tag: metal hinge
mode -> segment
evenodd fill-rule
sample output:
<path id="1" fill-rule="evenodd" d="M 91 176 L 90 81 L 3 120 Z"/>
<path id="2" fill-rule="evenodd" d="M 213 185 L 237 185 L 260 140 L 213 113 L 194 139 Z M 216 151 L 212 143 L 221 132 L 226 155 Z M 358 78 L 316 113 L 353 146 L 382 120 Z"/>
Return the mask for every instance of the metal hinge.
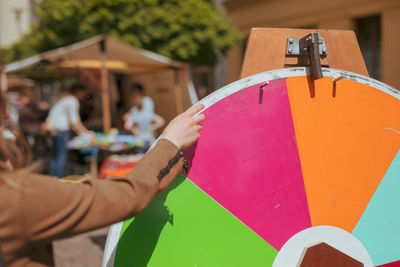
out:
<path id="1" fill-rule="evenodd" d="M 306 36 L 302 38 L 287 38 L 286 56 L 291 57 L 308 56 L 310 64 L 311 73 L 311 79 L 313 80 L 323 78 L 320 59 L 326 57 L 328 53 L 324 40 L 319 33 L 311 33 Z"/>

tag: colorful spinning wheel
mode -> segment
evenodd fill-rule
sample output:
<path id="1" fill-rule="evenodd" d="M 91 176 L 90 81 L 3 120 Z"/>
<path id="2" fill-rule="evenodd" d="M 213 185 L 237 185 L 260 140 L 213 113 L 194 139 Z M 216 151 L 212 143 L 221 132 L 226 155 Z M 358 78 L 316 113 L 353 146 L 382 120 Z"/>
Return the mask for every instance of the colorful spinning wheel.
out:
<path id="1" fill-rule="evenodd" d="M 175 266 L 298 266 L 309 266 L 306 261 L 324 252 L 348 260 L 367 266 L 400 266 L 400 213 L 398 207 L 400 200 L 400 96 L 398 91 L 378 81 L 349 72 L 323 68 L 324 78 L 311 83 L 304 68 L 292 68 L 261 73 L 228 85 L 201 101 L 206 106 L 204 127 L 198 144 L 185 152 L 192 164 L 187 178 L 180 175 L 169 189 L 152 202 L 144 212 L 135 218 L 113 226 L 109 233 L 103 266 Z M 320 243 L 325 245 L 311 248 Z"/>

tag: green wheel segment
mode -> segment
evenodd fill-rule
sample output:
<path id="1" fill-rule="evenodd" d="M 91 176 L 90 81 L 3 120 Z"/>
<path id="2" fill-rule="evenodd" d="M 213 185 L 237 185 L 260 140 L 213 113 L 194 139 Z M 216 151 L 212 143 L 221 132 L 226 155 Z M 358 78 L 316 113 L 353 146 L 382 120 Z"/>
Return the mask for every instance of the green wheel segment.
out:
<path id="1" fill-rule="evenodd" d="M 271 266 L 277 254 L 276 250 L 191 182 L 183 176 L 179 175 L 169 189 L 160 195 L 147 207 L 145 211 L 136 217 L 124 222 L 121 232 L 115 258 L 114 266 L 144 267 L 169 266 L 180 267 L 199 266 Z"/>

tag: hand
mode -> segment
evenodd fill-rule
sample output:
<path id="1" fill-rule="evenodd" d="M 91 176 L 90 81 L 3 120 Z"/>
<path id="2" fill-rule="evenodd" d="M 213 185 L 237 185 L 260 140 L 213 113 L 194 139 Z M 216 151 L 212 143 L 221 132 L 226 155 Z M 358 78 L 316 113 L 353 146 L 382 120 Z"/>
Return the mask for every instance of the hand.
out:
<path id="1" fill-rule="evenodd" d="M 124 128 L 127 130 L 131 130 L 133 126 L 133 122 L 129 120 L 126 120 L 124 124 Z"/>
<path id="2" fill-rule="evenodd" d="M 94 131 L 89 130 L 86 132 L 82 134 L 89 136 L 87 137 L 89 137 L 93 139 L 94 138 L 96 138 L 96 135 Z"/>
<path id="3" fill-rule="evenodd" d="M 198 132 L 203 128 L 199 123 L 205 119 L 204 114 L 193 116 L 204 108 L 203 104 L 198 105 L 194 106 L 179 115 L 170 122 L 165 129 L 162 135 L 163 138 L 167 139 L 177 145 L 179 149 L 183 149 L 188 147 L 194 143 L 198 140 L 200 136 Z"/>
<path id="4" fill-rule="evenodd" d="M 48 132 L 52 135 L 54 136 L 56 133 L 55 129 L 53 127 L 50 123 L 45 122 L 41 124 L 40 129 L 41 127 L 41 132 L 42 134 L 46 134 Z"/>
<path id="5" fill-rule="evenodd" d="M 122 120 L 125 121 L 127 121 L 129 117 L 130 113 L 128 112 L 126 113 L 122 116 Z"/>

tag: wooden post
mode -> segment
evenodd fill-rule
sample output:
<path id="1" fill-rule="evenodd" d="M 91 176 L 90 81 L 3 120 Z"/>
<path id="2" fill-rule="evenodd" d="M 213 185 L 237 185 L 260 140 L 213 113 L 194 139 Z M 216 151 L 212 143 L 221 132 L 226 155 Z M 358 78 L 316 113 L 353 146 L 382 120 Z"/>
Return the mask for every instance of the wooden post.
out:
<path id="1" fill-rule="evenodd" d="M 242 66 L 241 74 L 241 78 L 247 77 L 254 74 L 270 70 L 300 66 L 309 66 L 308 59 L 303 63 L 301 58 L 289 58 L 285 56 L 287 39 L 291 37 L 294 38 L 301 38 L 312 32 L 319 32 L 324 39 L 328 53 L 327 57 L 321 60 L 322 67 L 327 67 L 337 69 L 346 70 L 368 76 L 368 72 L 365 64 L 355 35 L 353 31 L 344 30 L 300 29 L 270 28 L 252 28 L 247 45 L 246 51 Z"/>
<path id="2" fill-rule="evenodd" d="M 183 106 L 183 99 L 181 89 L 182 88 L 180 78 L 180 74 L 181 70 L 176 68 L 174 68 L 174 91 L 175 95 L 176 109 L 178 115 L 184 111 Z"/>
<path id="3" fill-rule="evenodd" d="M 104 39 L 100 41 L 101 63 L 101 87 L 102 107 L 102 111 L 103 129 L 105 134 L 107 134 L 111 128 L 111 111 L 110 102 L 109 87 L 108 72 L 106 64 L 107 60 L 106 49 L 106 40 L 104 37 Z"/>

